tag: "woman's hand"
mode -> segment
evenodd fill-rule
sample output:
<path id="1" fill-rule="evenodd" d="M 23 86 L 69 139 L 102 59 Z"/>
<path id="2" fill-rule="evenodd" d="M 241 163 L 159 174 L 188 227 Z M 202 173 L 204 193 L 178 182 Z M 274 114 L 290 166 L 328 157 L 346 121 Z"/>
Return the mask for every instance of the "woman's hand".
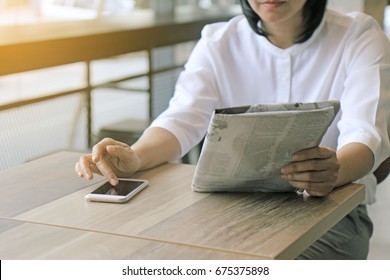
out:
<path id="1" fill-rule="evenodd" d="M 281 168 L 282 178 L 289 182 L 291 185 L 299 189 L 303 189 L 307 191 L 307 193 L 313 196 L 318 196 L 323 197 L 330 193 L 336 185 L 336 180 L 337 182 L 340 167 L 340 163 L 334 150 L 323 147 L 318 147 L 314 148 L 306 149 L 293 154 L 293 163 L 288 164 Z"/>
<path id="2" fill-rule="evenodd" d="M 125 177 L 129 176 L 140 169 L 140 159 L 136 153 L 126 144 L 109 138 L 105 138 L 93 147 L 92 153 L 81 156 L 75 167 L 75 171 L 80 178 L 85 178 L 89 180 L 93 178 L 93 173 L 101 174 L 106 177 L 109 182 L 113 185 L 118 184 L 118 177 Z"/>

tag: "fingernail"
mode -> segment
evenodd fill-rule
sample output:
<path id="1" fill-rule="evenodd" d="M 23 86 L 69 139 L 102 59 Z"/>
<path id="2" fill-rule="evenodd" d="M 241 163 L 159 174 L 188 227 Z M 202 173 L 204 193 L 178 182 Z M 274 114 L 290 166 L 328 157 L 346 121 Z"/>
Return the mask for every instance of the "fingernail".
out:
<path id="1" fill-rule="evenodd" d="M 116 186 L 118 182 L 116 179 L 110 179 L 110 184 L 114 186 Z"/>

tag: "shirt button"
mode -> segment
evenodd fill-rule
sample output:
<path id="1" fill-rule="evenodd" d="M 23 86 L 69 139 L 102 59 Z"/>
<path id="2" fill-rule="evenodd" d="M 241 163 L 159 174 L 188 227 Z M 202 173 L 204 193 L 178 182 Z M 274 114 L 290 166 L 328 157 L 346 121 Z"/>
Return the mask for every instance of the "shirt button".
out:
<path id="1" fill-rule="evenodd" d="M 289 75 L 287 74 L 286 74 L 282 76 L 282 80 L 285 81 L 289 79 Z"/>

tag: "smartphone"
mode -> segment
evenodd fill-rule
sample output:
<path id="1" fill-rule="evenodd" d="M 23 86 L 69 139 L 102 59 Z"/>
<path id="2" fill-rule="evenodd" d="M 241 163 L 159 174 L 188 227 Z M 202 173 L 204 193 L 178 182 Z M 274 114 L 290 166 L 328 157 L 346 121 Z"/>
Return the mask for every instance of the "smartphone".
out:
<path id="1" fill-rule="evenodd" d="M 89 201 L 106 202 L 119 203 L 123 203 L 129 200 L 146 187 L 150 183 L 146 180 L 136 179 L 118 178 L 119 182 L 117 186 L 113 186 L 108 182 L 106 182 L 102 185 L 93 191 L 84 196 Z"/>

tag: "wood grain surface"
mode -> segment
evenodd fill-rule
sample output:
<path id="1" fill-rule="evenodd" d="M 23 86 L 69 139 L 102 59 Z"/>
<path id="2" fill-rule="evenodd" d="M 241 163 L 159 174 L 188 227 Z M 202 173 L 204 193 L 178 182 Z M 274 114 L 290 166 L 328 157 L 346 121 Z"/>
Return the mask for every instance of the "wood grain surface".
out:
<path id="1" fill-rule="evenodd" d="M 169 163 L 138 173 L 131 177 L 149 179 L 150 185 L 127 203 L 122 204 L 89 202 L 85 200 L 84 195 L 96 188 L 102 178 L 98 177 L 93 182 L 80 179 L 74 174 L 73 167 L 80 154 L 74 153 L 62 152 L 8 171 L 0 172 L 0 181 L 6 184 L 0 186 L 1 198 L 1 215 L 5 218 L 29 224 L 51 225 L 58 229 L 75 230 L 90 233 L 132 238 L 201 249 L 223 251 L 229 254 L 272 259 L 293 259 L 354 208 L 364 199 L 364 186 L 353 184 L 337 189 L 325 198 L 310 197 L 293 193 L 195 193 L 190 188 L 195 166 Z M 15 186 L 10 190 L 6 185 Z M 18 193 L 26 193 L 21 198 Z M 177 255 L 171 257 L 183 258 Z"/>
<path id="2" fill-rule="evenodd" d="M 59 259 L 60 260 L 95 260 L 104 259 L 119 260 L 128 259 L 139 260 L 157 259 L 162 260 L 179 259 L 184 260 L 189 259 L 193 260 L 200 259 L 232 259 L 237 260 L 254 259 L 259 258 L 248 254 L 234 253 L 218 250 L 176 244 L 152 240 L 143 239 L 117 235 L 92 232 L 75 229 L 30 223 L 25 223 L 0 219 L 0 259 L 5 260 Z"/>

